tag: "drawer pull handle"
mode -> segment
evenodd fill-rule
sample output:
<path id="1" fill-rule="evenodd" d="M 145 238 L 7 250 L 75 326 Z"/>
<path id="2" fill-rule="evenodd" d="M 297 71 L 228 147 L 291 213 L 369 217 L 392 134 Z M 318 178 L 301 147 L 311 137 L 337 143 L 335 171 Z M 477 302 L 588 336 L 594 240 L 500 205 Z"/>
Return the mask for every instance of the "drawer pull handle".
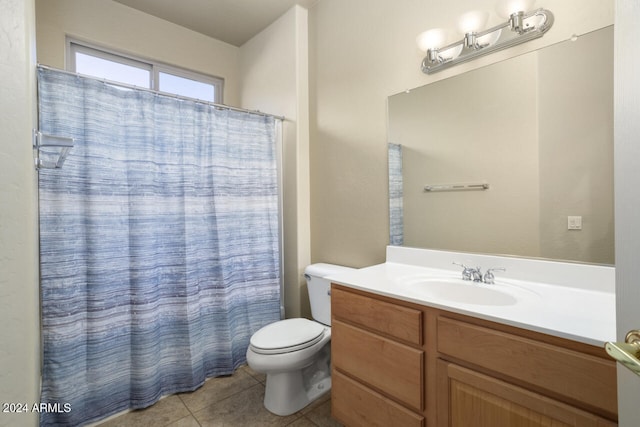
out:
<path id="1" fill-rule="evenodd" d="M 608 342 L 605 344 L 605 348 L 608 354 L 614 359 L 629 369 L 637 375 L 640 376 L 640 330 L 632 330 L 627 333 L 624 343 L 614 342 Z"/>

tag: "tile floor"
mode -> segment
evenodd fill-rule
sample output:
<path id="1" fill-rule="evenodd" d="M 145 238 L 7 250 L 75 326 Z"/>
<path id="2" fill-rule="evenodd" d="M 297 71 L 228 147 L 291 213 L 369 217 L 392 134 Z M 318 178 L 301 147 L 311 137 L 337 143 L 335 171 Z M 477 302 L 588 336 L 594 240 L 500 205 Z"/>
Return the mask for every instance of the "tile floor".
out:
<path id="1" fill-rule="evenodd" d="M 341 427 L 339 423 L 331 417 L 331 403 L 328 394 L 297 413 L 286 417 L 279 417 L 268 412 L 263 405 L 265 376 L 252 370 L 247 366 L 242 366 L 231 376 L 210 379 L 199 389 L 190 393 L 181 393 L 164 398 L 151 407 L 130 412 L 101 423 L 99 427 L 216 427 L 288 426 L 293 427 Z"/>

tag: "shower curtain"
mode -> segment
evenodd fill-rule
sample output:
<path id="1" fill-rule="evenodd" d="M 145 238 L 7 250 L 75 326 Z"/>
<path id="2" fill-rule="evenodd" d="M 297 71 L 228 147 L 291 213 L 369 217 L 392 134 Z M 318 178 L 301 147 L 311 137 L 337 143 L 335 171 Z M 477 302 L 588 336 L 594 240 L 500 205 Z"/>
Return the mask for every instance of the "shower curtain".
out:
<path id="1" fill-rule="evenodd" d="M 389 201 L 390 223 L 390 245 L 401 246 L 404 244 L 403 194 L 403 178 L 402 145 L 393 143 L 388 143 L 388 164 L 389 186 Z"/>
<path id="2" fill-rule="evenodd" d="M 276 153 L 276 124 L 274 119 L 161 95 L 147 91 L 127 89 L 96 80 L 48 69 L 38 68 L 40 130 L 45 133 L 75 138 L 75 145 L 61 169 L 40 169 L 39 174 L 41 293 L 43 356 L 42 399 L 52 410 L 41 413 L 40 425 L 80 425 L 126 409 L 146 407 L 166 394 L 196 389 L 207 377 L 228 374 L 244 362 L 249 338 L 257 329 L 280 318 L 279 198 Z"/>

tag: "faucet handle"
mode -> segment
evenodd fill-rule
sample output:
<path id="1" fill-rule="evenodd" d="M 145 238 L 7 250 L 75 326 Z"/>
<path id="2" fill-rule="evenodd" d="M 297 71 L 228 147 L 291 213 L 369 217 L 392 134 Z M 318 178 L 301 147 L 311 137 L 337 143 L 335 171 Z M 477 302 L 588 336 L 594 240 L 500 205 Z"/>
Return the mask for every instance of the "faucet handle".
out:
<path id="1" fill-rule="evenodd" d="M 462 275 L 462 279 L 465 280 L 472 280 L 473 278 L 474 269 L 469 267 L 461 263 L 455 262 L 451 263 L 458 266 L 459 266 L 463 268 Z"/>
<path id="2" fill-rule="evenodd" d="M 505 268 L 499 267 L 497 268 L 491 268 L 486 271 L 483 277 L 482 281 L 486 284 L 494 284 L 495 278 L 493 271 L 500 271 L 505 272 L 506 270 Z"/>
<path id="3" fill-rule="evenodd" d="M 474 282 L 482 282 L 483 278 L 480 265 L 479 267 L 478 265 L 475 269 L 471 269 L 472 277 Z"/>

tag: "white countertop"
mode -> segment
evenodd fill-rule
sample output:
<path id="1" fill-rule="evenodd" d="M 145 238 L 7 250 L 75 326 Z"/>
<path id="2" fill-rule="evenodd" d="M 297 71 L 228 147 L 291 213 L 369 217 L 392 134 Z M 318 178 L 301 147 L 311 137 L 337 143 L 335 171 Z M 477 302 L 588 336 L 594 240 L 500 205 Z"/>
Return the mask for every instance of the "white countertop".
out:
<path id="1" fill-rule="evenodd" d="M 353 288 L 406 301 L 501 323 L 598 346 L 616 339 L 615 314 L 614 272 L 613 267 L 594 266 L 550 261 L 531 260 L 436 251 L 406 249 L 388 250 L 386 263 L 339 273 L 330 276 L 331 281 Z M 463 302 L 426 294 L 417 286 L 409 282 L 431 277 L 455 284 L 486 287 L 512 297 L 503 305 L 487 305 L 474 302 L 472 297 Z M 480 265 L 486 268 L 509 265 L 506 273 L 496 272 L 495 285 L 478 284 L 461 280 L 460 268 L 448 265 L 457 258 L 463 258 L 466 265 Z M 518 276 L 533 276 L 536 281 L 525 281 Z M 416 255 L 420 255 L 420 266 L 412 262 Z M 560 276 L 558 280 L 553 280 L 551 272 Z M 442 259 L 452 260 L 443 265 Z M 545 278 L 545 282 L 537 281 L 541 277 Z M 425 251 L 418 254 L 414 251 Z"/>

